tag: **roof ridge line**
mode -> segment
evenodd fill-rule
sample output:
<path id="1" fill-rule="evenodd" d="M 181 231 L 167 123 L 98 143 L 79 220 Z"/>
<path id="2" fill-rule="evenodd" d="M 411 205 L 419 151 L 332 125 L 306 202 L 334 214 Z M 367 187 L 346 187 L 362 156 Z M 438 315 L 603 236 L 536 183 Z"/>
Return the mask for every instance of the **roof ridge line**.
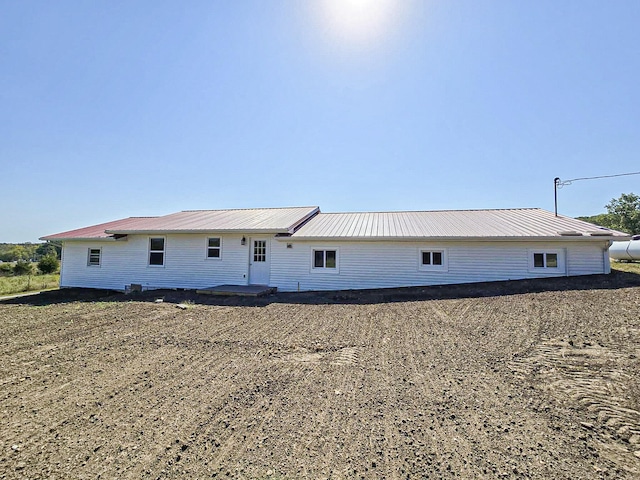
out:
<path id="1" fill-rule="evenodd" d="M 296 209 L 319 208 L 316 204 L 315 206 L 300 206 L 278 207 L 263 207 L 241 208 L 219 209 L 201 209 L 183 210 L 176 213 L 193 212 L 212 212 L 235 211 L 239 211 L 262 210 L 275 210 Z"/>
<path id="2" fill-rule="evenodd" d="M 352 214 L 383 213 L 422 213 L 455 212 L 476 212 L 485 211 L 489 212 L 494 211 L 505 211 L 528 210 L 544 210 L 539 207 L 517 207 L 515 208 L 502 208 L 480 209 L 454 209 L 432 210 L 401 210 L 379 211 L 360 211 L 338 212 L 321 212 L 322 214 L 329 215 Z"/>

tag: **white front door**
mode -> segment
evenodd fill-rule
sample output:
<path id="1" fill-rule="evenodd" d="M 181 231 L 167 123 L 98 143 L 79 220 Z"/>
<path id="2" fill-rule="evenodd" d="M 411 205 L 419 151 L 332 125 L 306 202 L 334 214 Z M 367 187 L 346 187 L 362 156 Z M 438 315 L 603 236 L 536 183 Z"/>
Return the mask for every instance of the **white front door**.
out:
<path id="1" fill-rule="evenodd" d="M 260 238 L 255 238 L 251 238 L 251 244 L 249 264 L 249 284 L 256 285 L 268 285 L 270 280 L 270 246 L 268 237 Z"/>

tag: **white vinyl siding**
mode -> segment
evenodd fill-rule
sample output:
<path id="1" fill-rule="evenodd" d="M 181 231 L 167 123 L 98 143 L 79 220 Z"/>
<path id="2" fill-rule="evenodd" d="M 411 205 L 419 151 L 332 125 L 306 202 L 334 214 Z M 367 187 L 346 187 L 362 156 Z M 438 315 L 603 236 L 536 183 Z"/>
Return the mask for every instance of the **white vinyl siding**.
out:
<path id="1" fill-rule="evenodd" d="M 568 276 L 587 275 L 595 273 L 610 273 L 610 267 L 608 263 L 608 242 L 604 241 L 601 245 L 579 244 L 566 248 L 566 268 Z"/>
<path id="2" fill-rule="evenodd" d="M 544 251 L 559 250 L 564 252 L 565 266 L 561 269 L 538 269 L 534 272 L 529 271 L 530 250 L 539 250 L 541 242 L 416 242 L 373 241 L 311 242 L 272 239 L 270 253 L 271 264 L 269 285 L 277 287 L 281 291 L 351 289 L 436 285 L 531 278 L 536 278 L 605 273 L 604 254 L 608 241 L 546 243 Z M 84 287 L 123 290 L 132 283 L 140 284 L 145 288 L 201 288 L 224 284 L 248 285 L 250 241 L 241 246 L 242 233 L 231 235 L 220 235 L 225 254 L 219 261 L 211 261 L 202 254 L 209 237 L 205 234 L 170 234 L 165 236 L 164 268 L 148 268 L 149 235 L 129 235 L 126 241 L 64 241 L 61 274 L 61 287 Z M 337 251 L 337 274 L 323 274 L 311 268 L 313 249 Z M 448 271 L 426 271 L 419 268 L 420 250 L 446 252 Z M 87 253 L 89 248 L 101 250 L 101 268 L 87 268 Z"/>
<path id="3" fill-rule="evenodd" d="M 567 262 L 562 268 L 529 270 L 530 249 L 535 249 L 539 244 L 533 242 L 446 242 L 429 245 L 424 242 L 353 242 L 346 241 L 321 243 L 293 242 L 288 249 L 285 242 L 275 241 L 272 250 L 272 268 L 271 285 L 278 287 L 280 291 L 359 289 L 452 284 L 564 276 L 568 271 L 570 275 L 599 274 L 604 273 L 603 258 L 603 247 L 605 242 L 581 243 L 558 242 L 562 248 L 550 250 L 566 251 Z M 308 266 L 312 249 L 333 249 L 340 248 L 340 275 L 313 275 Z M 447 272 L 420 269 L 420 251 L 444 251 L 447 265 Z"/>
<path id="4" fill-rule="evenodd" d="M 207 244 L 208 235 L 170 234 L 165 236 L 165 249 L 164 268 L 148 267 L 149 235 L 129 235 L 127 241 L 64 241 L 61 273 L 61 287 L 83 287 L 122 290 L 133 283 L 142 285 L 144 289 L 161 288 L 201 288 L 224 284 L 247 285 L 249 245 L 241 245 L 242 235 L 222 235 L 221 239 L 224 246 L 224 255 L 220 260 L 212 261 L 203 255 L 203 246 Z M 101 268 L 87 268 L 87 248 L 101 248 Z"/>

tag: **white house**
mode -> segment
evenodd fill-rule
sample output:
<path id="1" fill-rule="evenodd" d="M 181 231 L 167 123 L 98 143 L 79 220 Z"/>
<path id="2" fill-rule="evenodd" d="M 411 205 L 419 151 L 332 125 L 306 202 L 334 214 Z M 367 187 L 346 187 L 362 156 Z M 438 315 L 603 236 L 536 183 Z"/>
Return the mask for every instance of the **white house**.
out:
<path id="1" fill-rule="evenodd" d="M 85 287 L 125 290 L 128 285 L 139 284 L 145 289 L 164 288 L 198 289 L 221 285 L 269 285 L 282 291 L 355 289 L 417 286 L 610 273 L 608 249 L 612 241 L 628 239 L 626 234 L 538 209 L 340 213 L 320 213 L 319 207 L 295 207 L 289 208 L 186 211 L 159 217 L 133 217 L 43 237 L 42 240 L 62 240 L 61 287 Z"/>

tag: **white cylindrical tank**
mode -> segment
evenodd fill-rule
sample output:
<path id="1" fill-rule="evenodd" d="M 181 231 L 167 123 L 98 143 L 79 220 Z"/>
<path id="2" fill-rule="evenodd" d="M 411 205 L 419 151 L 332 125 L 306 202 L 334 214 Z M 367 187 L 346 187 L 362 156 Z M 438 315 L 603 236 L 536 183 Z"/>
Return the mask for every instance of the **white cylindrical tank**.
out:
<path id="1" fill-rule="evenodd" d="M 634 235 L 630 241 L 614 241 L 609 249 L 609 253 L 610 257 L 616 260 L 640 260 L 640 235 Z"/>

